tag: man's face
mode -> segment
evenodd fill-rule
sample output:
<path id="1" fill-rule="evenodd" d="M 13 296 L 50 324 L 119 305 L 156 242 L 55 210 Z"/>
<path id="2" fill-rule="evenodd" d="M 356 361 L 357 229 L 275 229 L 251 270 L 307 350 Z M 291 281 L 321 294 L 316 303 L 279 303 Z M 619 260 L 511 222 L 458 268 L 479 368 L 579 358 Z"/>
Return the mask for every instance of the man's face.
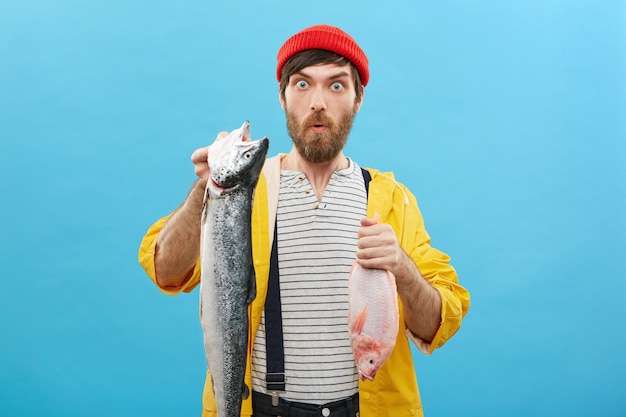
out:
<path id="1" fill-rule="evenodd" d="M 359 109 L 363 98 L 355 103 L 354 81 L 348 66 L 339 66 L 335 64 L 324 64 L 306 67 L 291 76 L 285 91 L 284 101 L 281 96 L 281 104 L 286 113 L 288 129 L 296 148 L 302 157 L 312 163 L 328 162 L 338 155 L 345 145 L 355 115 Z"/>

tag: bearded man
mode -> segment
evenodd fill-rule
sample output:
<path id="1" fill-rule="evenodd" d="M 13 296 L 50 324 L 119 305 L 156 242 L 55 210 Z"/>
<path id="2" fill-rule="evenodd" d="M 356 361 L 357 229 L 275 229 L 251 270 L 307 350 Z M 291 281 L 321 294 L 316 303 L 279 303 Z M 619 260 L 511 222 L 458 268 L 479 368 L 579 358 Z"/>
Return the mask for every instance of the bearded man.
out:
<path id="1" fill-rule="evenodd" d="M 458 330 L 469 307 L 469 292 L 461 286 L 447 255 L 432 247 L 414 195 L 388 172 L 362 168 L 343 153 L 355 117 L 362 105 L 370 74 L 367 57 L 355 40 L 341 29 L 326 24 L 308 27 L 289 38 L 278 51 L 277 73 L 279 101 L 286 115 L 288 132 L 294 144 L 290 152 L 267 159 L 255 191 L 252 231 L 257 294 L 249 310 L 250 338 L 245 384 L 253 394 L 243 401 L 242 416 L 423 416 L 410 345 L 411 341 L 426 355 L 443 345 Z M 194 151 L 192 159 L 198 178 L 182 205 L 172 214 L 154 223 L 140 244 L 139 261 L 162 292 L 172 295 L 190 291 L 199 284 L 200 213 L 209 172 L 207 146 Z M 387 270 L 396 278 L 400 323 L 395 347 L 373 381 L 360 381 L 348 332 L 348 277 L 354 260 L 363 267 Z M 203 397 L 203 416 L 217 415 L 210 374 L 208 372 Z M 267 293 L 269 277 L 279 280 L 280 295 Z M 269 303 L 279 304 L 281 314 L 277 320 L 266 310 Z M 280 352 L 268 346 L 279 337 Z"/>

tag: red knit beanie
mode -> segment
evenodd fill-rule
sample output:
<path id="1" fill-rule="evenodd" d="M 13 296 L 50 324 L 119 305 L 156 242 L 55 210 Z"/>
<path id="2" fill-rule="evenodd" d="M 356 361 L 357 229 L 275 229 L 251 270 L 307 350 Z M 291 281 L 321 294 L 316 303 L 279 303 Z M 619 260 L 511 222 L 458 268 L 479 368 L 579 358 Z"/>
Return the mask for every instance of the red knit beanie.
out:
<path id="1" fill-rule="evenodd" d="M 330 51 L 338 54 L 346 58 L 354 64 L 359 74 L 363 86 L 366 86 L 369 80 L 368 60 L 365 54 L 352 37 L 339 28 L 323 24 L 309 27 L 299 32 L 292 36 L 283 44 L 278 53 L 277 77 L 280 83 L 282 69 L 288 60 L 296 54 L 303 51 L 311 49 L 321 49 Z"/>

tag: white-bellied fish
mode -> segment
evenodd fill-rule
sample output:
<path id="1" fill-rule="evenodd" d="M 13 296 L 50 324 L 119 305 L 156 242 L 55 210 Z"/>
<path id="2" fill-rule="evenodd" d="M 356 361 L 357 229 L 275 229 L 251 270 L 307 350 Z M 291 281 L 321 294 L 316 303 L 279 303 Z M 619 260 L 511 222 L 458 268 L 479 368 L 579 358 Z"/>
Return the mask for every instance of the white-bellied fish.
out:
<path id="1" fill-rule="evenodd" d="M 399 311 L 395 278 L 388 270 L 364 268 L 355 262 L 351 270 L 349 280 L 349 313 L 348 324 L 351 337 L 351 342 L 357 368 L 361 379 L 373 380 L 376 374 L 390 355 L 396 343 L 399 323 Z"/>
<path id="2" fill-rule="evenodd" d="M 253 195 L 269 146 L 269 141 L 266 137 L 255 141 L 250 140 L 249 122 L 245 122 L 240 128 L 217 140 L 209 147 L 208 162 L 210 170 L 202 213 L 201 244 L 201 272 L 200 311 L 206 355 L 219 417 L 240 417 L 241 401 L 250 395 L 250 389 L 244 382 L 248 343 L 248 307 L 256 295 L 255 275 L 253 265 L 251 239 L 251 218 Z"/>

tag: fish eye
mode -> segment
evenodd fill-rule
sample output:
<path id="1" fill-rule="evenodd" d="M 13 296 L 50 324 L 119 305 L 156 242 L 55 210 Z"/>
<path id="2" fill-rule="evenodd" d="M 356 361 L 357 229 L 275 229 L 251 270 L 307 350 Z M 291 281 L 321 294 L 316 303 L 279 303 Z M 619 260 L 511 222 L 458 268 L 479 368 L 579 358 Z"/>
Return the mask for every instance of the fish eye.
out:
<path id="1" fill-rule="evenodd" d="M 251 152 L 247 151 L 249 152 L 247 152 L 243 154 L 243 158 L 247 160 L 251 159 L 252 155 Z"/>

